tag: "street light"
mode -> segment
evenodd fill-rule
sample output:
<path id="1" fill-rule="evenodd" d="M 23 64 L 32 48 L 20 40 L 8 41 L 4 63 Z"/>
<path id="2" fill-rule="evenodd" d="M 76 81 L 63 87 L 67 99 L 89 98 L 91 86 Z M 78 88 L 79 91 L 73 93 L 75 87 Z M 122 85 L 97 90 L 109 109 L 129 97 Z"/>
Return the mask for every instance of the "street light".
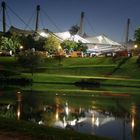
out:
<path id="1" fill-rule="evenodd" d="M 20 50 L 24 49 L 23 48 L 22 44 L 20 47 Z"/>
<path id="2" fill-rule="evenodd" d="M 138 46 L 136 43 L 134 46 L 135 49 L 139 47 Z"/>
<path id="3" fill-rule="evenodd" d="M 49 35 L 48 34 L 44 32 L 40 32 L 40 34 L 39 32 L 40 36 L 47 38 Z"/>

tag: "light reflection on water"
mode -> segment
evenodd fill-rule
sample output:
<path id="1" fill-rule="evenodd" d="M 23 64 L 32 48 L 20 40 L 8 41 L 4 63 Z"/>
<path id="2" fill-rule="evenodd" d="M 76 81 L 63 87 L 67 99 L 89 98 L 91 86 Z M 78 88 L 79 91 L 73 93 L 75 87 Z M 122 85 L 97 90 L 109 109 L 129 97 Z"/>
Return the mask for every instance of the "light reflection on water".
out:
<path id="1" fill-rule="evenodd" d="M 69 129 L 85 133 L 88 133 L 112 138 L 116 140 L 135 140 L 133 135 L 136 121 L 136 117 L 137 109 L 135 104 L 133 103 L 130 107 L 130 113 L 125 110 L 120 104 L 118 100 L 111 105 L 117 104 L 118 107 L 116 111 L 112 109 L 106 109 L 101 107 L 97 107 L 100 101 L 102 104 L 102 100 L 97 101 L 99 102 L 94 101 L 94 98 L 89 100 L 85 98 L 84 100 L 88 100 L 88 105 L 84 104 L 85 105 L 82 104 L 83 98 L 82 100 L 78 98 L 73 101 L 75 102 L 72 101 L 74 97 L 69 98 L 69 97 L 62 98 L 61 96 L 57 96 L 57 95 L 52 97 L 52 102 L 46 100 L 46 102 L 42 101 L 36 101 L 36 105 L 34 102 L 36 100 L 29 99 L 29 103 L 24 100 L 28 97 L 23 96 L 21 92 L 17 92 L 16 95 L 16 100 L 15 104 L 11 105 L 12 104 L 0 104 L 0 108 L 1 116 L 3 112 L 3 116 L 8 117 L 12 116 L 17 117 L 18 120 L 22 119 L 34 122 L 39 124 L 51 126 L 60 128 Z M 76 101 L 78 101 L 79 105 L 73 105 L 73 103 L 77 104 Z M 38 100 L 40 100 L 39 97 Z M 49 102 L 48 104 L 46 103 Z"/>

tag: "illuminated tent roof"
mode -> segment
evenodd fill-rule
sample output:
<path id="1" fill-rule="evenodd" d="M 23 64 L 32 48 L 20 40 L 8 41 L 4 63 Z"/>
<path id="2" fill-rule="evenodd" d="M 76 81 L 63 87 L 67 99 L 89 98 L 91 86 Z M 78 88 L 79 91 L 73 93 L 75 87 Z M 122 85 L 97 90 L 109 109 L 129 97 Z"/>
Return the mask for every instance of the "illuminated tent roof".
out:
<path id="1" fill-rule="evenodd" d="M 54 34 L 63 40 L 69 40 L 77 42 L 79 42 L 79 41 L 83 43 L 91 43 L 89 41 L 76 34 L 77 35 L 71 36 L 71 35 L 67 30 L 66 32 L 56 33 Z"/>
<path id="2" fill-rule="evenodd" d="M 114 52 L 119 51 L 122 47 L 122 45 L 112 40 L 104 35 L 100 35 L 98 36 L 85 38 L 91 43 L 87 44 L 88 47 L 87 52 L 103 52 L 101 53 L 106 52 Z"/>
<path id="3" fill-rule="evenodd" d="M 63 40 L 60 38 L 52 32 L 50 30 L 46 29 L 41 29 L 36 32 L 32 30 L 25 30 L 17 28 L 13 26 L 11 26 L 9 30 L 10 33 L 15 33 L 21 35 L 22 35 L 22 34 L 26 36 L 31 35 L 32 35 L 32 36 L 36 34 L 41 36 L 45 38 L 46 38 L 51 34 L 58 38 L 61 42 Z"/>
<path id="4" fill-rule="evenodd" d="M 106 36 L 104 35 L 98 35 L 100 36 L 91 37 L 87 37 L 86 40 L 88 40 L 90 43 L 95 44 L 109 45 L 120 46 L 122 46 L 120 44 L 112 40 Z"/>

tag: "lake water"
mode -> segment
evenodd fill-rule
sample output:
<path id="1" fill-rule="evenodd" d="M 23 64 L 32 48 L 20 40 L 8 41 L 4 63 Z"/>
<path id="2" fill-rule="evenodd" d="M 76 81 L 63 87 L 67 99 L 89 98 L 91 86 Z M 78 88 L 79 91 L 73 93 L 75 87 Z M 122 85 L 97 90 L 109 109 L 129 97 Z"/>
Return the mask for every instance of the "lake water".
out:
<path id="1" fill-rule="evenodd" d="M 71 96 L 65 93 L 61 94 L 56 93 L 54 94 L 43 92 L 27 91 L 29 92 L 17 91 L 8 91 L 0 90 L 0 116 L 10 118 L 14 118 L 30 121 L 36 123 L 40 125 L 45 125 L 65 129 L 71 129 L 75 131 L 79 131 L 80 132 L 93 134 L 106 137 L 112 138 L 115 140 L 138 140 L 138 132 L 139 128 L 138 124 L 140 113 L 140 103 L 138 97 L 130 97 L 132 96 L 120 97 L 109 96 L 103 97 L 85 96 L 75 95 Z"/>

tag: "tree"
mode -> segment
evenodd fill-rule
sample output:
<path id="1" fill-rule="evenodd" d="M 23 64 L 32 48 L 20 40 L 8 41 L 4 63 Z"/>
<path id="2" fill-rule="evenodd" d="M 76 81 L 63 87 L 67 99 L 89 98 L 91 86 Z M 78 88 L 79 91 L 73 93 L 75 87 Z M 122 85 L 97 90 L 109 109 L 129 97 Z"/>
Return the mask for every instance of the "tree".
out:
<path id="1" fill-rule="evenodd" d="M 135 30 L 134 37 L 136 41 L 136 43 L 138 47 L 138 50 L 137 48 L 139 55 L 139 56 L 136 61 L 136 62 L 140 68 L 140 26 L 139 28 Z"/>
<path id="2" fill-rule="evenodd" d="M 62 48 L 68 53 L 72 51 L 79 51 L 86 52 L 87 48 L 87 46 L 81 42 L 77 42 L 79 43 L 73 41 L 67 40 L 65 40 L 65 41 L 61 43 Z"/>
<path id="3" fill-rule="evenodd" d="M 139 56 L 136 61 L 136 62 L 139 68 L 140 66 L 140 56 Z"/>
<path id="4" fill-rule="evenodd" d="M 38 52 L 34 52 L 30 50 L 29 51 L 21 52 L 19 53 L 18 58 L 18 62 L 25 68 L 29 69 L 32 75 L 33 75 L 33 74 L 38 67 L 40 67 L 43 62 L 44 59 L 43 58 Z"/>
<path id="5" fill-rule="evenodd" d="M 78 44 L 76 50 L 77 48 L 77 52 L 78 51 L 86 52 L 87 48 L 87 46 L 81 42 L 76 43 Z"/>
<path id="6" fill-rule="evenodd" d="M 80 28 L 78 25 L 73 25 L 69 30 L 70 34 L 73 36 L 77 34 Z"/>
<path id="7" fill-rule="evenodd" d="M 45 40 L 44 49 L 46 50 L 50 53 L 53 54 L 51 53 L 56 53 L 61 49 L 60 42 L 55 36 L 51 35 Z"/>
<path id="8" fill-rule="evenodd" d="M 30 35 L 27 36 L 23 35 L 20 37 L 22 46 L 24 46 L 24 50 L 26 50 L 34 48 L 35 44 L 35 42 L 34 38 Z"/>
<path id="9" fill-rule="evenodd" d="M 138 46 L 140 47 L 140 26 L 139 28 L 135 30 L 134 37 Z"/>
<path id="10" fill-rule="evenodd" d="M 0 43 L 1 41 L 0 45 L 0 49 L 3 51 L 10 51 L 11 50 L 14 54 L 16 52 L 16 48 L 17 50 L 20 46 L 20 41 L 19 36 L 15 35 L 12 35 L 12 36 L 8 38 L 9 37 L 7 37 L 2 36 L 1 39 Z"/>
<path id="11" fill-rule="evenodd" d="M 76 42 L 68 40 L 66 40 L 61 43 L 62 49 L 66 51 L 68 53 L 72 51 L 75 51 L 78 45 Z"/>
<path id="12" fill-rule="evenodd" d="M 30 49 L 35 48 L 35 50 L 41 51 L 44 50 L 43 45 L 44 47 L 45 39 L 41 37 L 36 40 L 34 36 L 28 35 L 29 36 L 22 35 L 21 37 L 20 35 L 21 45 L 24 46 L 24 50 L 26 50 Z"/>

